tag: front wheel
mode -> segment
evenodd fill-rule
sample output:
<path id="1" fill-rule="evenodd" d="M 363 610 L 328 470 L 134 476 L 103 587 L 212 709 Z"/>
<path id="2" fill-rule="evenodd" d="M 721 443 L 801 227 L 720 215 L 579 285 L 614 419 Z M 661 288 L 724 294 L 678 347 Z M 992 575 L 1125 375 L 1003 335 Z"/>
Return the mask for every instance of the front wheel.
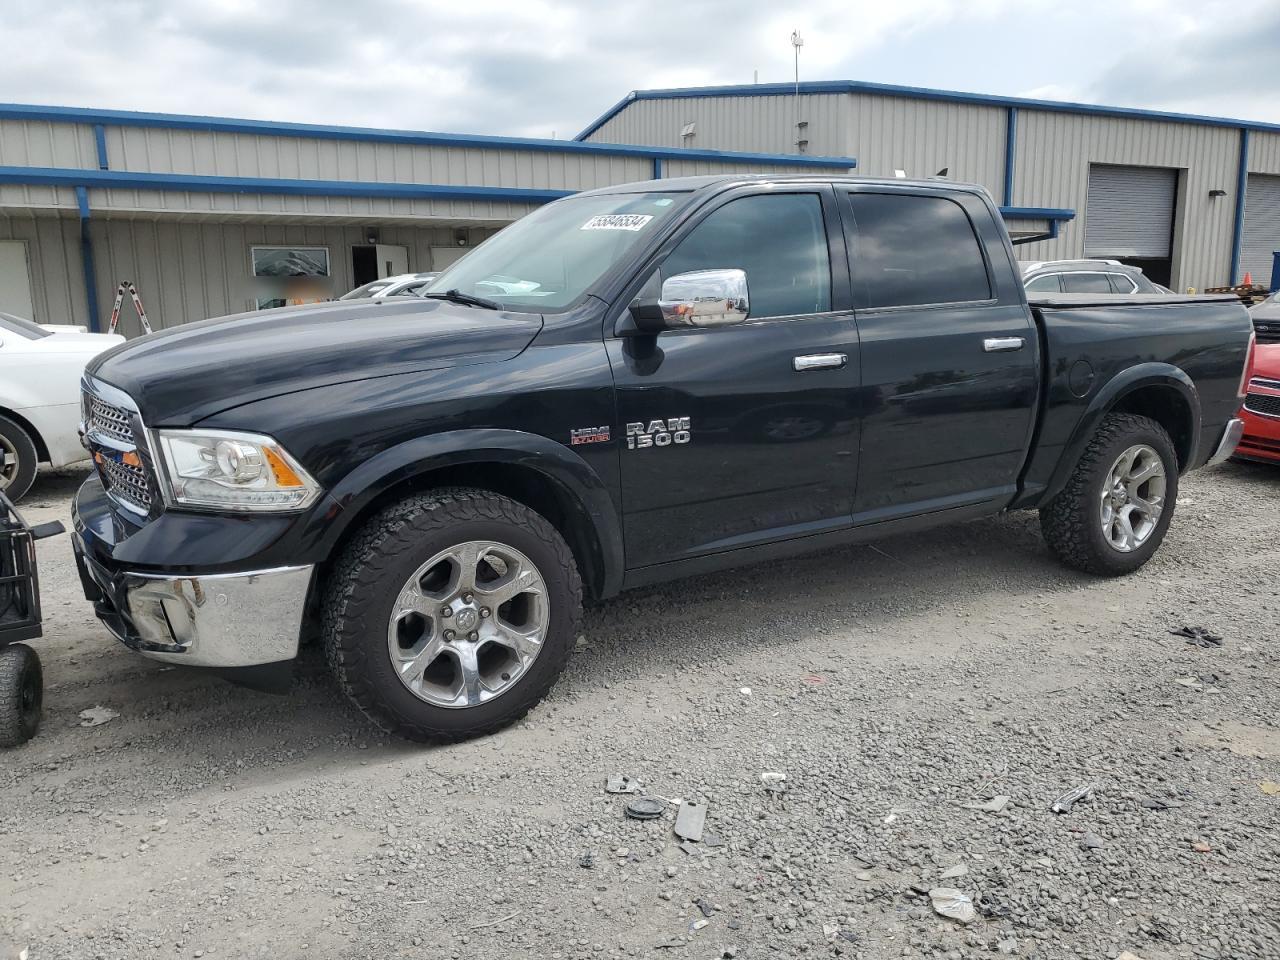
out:
<path id="1" fill-rule="evenodd" d="M 1163 427 L 1148 417 L 1130 414 L 1112 414 L 1105 417 L 1063 490 L 1040 511 L 1042 533 L 1053 553 L 1067 565 L 1096 575 L 1115 576 L 1131 573 L 1147 562 L 1162 542 L 1174 512 L 1178 485 L 1178 465 L 1172 442 Z"/>
<path id="2" fill-rule="evenodd" d="M 330 666 L 348 697 L 381 728 L 418 741 L 450 741 L 492 732 L 518 720 L 549 691 L 572 650 L 581 607 L 581 581 L 571 552 L 555 528 L 543 516 L 508 498 L 482 490 L 446 489 L 404 500 L 370 520 L 344 552 L 328 581 L 324 606 L 324 639 Z"/>

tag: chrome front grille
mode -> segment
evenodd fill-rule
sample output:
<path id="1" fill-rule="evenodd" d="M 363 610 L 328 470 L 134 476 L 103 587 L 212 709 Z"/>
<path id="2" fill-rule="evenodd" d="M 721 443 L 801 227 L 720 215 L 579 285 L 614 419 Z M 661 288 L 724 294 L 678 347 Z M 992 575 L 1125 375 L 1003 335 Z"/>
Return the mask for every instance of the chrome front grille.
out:
<path id="1" fill-rule="evenodd" d="M 152 513 L 154 487 L 149 471 L 149 459 L 145 444 L 145 430 L 131 398 L 121 391 L 87 375 L 83 380 L 82 408 L 85 445 L 91 453 L 104 489 L 115 502 L 132 513 L 148 516 Z"/>
<path id="2" fill-rule="evenodd" d="M 132 445 L 135 441 L 132 425 L 132 416 L 129 411 L 108 403 L 95 396 L 87 395 L 86 400 L 87 410 L 86 429 L 121 442 Z"/>
<path id="3" fill-rule="evenodd" d="M 151 509 L 152 499 L 145 469 L 115 460 L 108 454 L 99 454 L 95 458 L 104 487 L 113 497 L 143 513 L 149 513 Z"/>

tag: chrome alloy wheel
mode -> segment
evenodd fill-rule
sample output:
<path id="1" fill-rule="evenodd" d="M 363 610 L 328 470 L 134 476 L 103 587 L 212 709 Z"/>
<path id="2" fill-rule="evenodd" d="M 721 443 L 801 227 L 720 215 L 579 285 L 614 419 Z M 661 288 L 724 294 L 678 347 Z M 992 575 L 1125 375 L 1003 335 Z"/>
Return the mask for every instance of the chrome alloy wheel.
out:
<path id="1" fill-rule="evenodd" d="M 1116 551 L 1127 553 L 1139 548 L 1150 538 L 1157 526 L 1164 508 L 1167 483 L 1165 467 L 1158 453 L 1147 444 L 1137 444 L 1124 451 L 1110 468 L 1100 496 L 1100 519 L 1104 537 Z"/>
<path id="2" fill-rule="evenodd" d="M 520 551 L 495 541 L 470 541 L 443 550 L 419 567 L 397 595 L 388 628 L 387 641 L 391 661 L 402 683 L 419 699 L 437 707 L 464 708 L 478 706 L 510 690 L 531 667 L 540 653 L 550 620 L 546 585 L 536 566 Z"/>
<path id="3" fill-rule="evenodd" d="M 3 451 L 4 456 L 0 458 L 4 462 L 0 470 L 0 491 L 5 490 L 16 479 L 20 466 L 17 447 L 5 437 L 0 434 L 0 451 Z"/>

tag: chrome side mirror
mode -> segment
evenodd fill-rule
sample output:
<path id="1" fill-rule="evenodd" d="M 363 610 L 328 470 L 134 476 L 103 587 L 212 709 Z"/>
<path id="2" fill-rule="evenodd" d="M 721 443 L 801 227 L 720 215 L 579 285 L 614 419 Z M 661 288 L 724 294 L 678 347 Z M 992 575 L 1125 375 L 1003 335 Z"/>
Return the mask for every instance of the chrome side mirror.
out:
<path id="1" fill-rule="evenodd" d="M 746 274 L 742 269 L 726 268 L 687 272 L 670 277 L 663 282 L 659 299 L 632 303 L 630 311 L 638 333 L 652 333 L 683 327 L 717 327 L 744 323 L 749 316 L 749 298 Z"/>

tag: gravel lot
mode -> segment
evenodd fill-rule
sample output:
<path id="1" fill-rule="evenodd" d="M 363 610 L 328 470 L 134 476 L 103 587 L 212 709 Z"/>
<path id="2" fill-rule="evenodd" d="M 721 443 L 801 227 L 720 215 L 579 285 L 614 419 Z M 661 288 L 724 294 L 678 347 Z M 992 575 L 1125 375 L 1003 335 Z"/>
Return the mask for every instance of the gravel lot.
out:
<path id="1" fill-rule="evenodd" d="M 45 728 L 31 745 L 0 755 L 0 959 L 29 946 L 31 959 L 159 957 L 573 958 L 578 957 L 1018 957 L 1269 958 L 1280 956 L 1280 795 L 1268 792 L 1280 779 L 1280 469 L 1230 464 L 1187 478 L 1169 539 L 1152 564 L 1126 580 L 1099 581 L 1061 569 L 1043 547 L 1034 514 L 1022 514 L 631 593 L 588 611 L 579 651 L 551 698 L 518 727 L 480 741 L 429 750 L 384 738 L 347 708 L 312 655 L 290 696 L 265 696 L 128 655 L 100 629 L 80 594 L 66 537 L 40 544 L 48 634 L 39 644 L 48 683 Z M 606 775 L 634 776 L 652 796 L 706 800 L 711 841 L 683 850 L 672 833 L 673 814 L 645 823 L 623 817 L 627 797 L 604 794 Z M 31 520 L 65 518 L 80 472 L 45 475 L 24 507 Z M 981 908 L 968 925 L 935 914 L 927 891 L 955 887 Z M 1049 812 L 1055 796 L 1093 781 L 1097 792 L 1064 815 Z M 1225 638 L 1222 647 L 1199 648 L 1168 630 L 1203 625 Z M 77 715 L 98 705 L 120 712 L 112 722 L 86 729 Z M 1000 813 L 964 807 L 998 796 L 1011 798 Z"/>

